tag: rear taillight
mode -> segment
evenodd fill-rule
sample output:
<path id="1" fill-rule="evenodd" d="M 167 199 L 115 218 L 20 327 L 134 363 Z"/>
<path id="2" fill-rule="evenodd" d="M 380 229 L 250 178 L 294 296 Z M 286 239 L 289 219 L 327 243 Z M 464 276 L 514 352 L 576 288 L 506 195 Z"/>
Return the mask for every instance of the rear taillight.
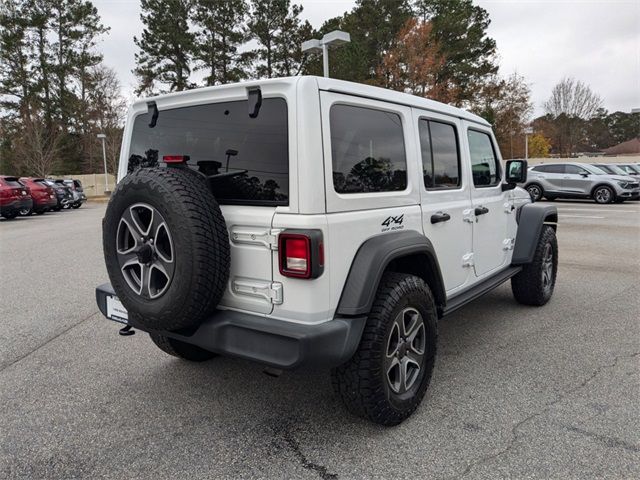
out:
<path id="1" fill-rule="evenodd" d="M 321 231 L 315 230 L 286 230 L 280 234 L 278 239 L 279 257 L 279 271 L 284 276 L 289 277 L 309 279 L 318 277 L 322 274 L 324 265 L 324 257 L 322 237 Z"/>
<path id="2" fill-rule="evenodd" d="M 167 163 L 175 164 L 179 164 L 187 162 L 189 160 L 189 156 L 185 155 L 166 155 L 162 157 L 164 162 Z"/>

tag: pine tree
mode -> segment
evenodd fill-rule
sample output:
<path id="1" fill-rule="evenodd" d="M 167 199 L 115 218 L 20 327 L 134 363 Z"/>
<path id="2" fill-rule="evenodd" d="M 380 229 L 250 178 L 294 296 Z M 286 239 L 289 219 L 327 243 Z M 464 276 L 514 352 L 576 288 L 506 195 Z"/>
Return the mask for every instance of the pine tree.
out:
<path id="1" fill-rule="evenodd" d="M 487 36 L 487 29 L 490 23 L 488 12 L 481 7 L 473 5 L 472 0 L 417 0 L 415 4 L 418 14 L 425 20 L 429 20 L 432 25 L 432 36 L 439 45 L 446 62 L 438 73 L 437 82 L 440 89 L 449 92 L 448 101 L 460 106 L 473 101 L 482 88 L 484 81 L 496 73 L 498 69 L 495 58 L 496 50 L 496 41 Z"/>
<path id="2" fill-rule="evenodd" d="M 312 33 L 311 25 L 307 22 L 302 23 L 299 17 L 303 9 L 300 5 L 291 5 L 290 0 L 254 0 L 248 23 L 250 38 L 257 40 L 259 46 L 247 54 L 250 60 L 257 63 L 254 74 L 257 77 L 268 78 L 293 75 L 299 74 L 304 65 L 305 57 L 301 51 L 301 43 L 309 37 Z"/>
<path id="3" fill-rule="evenodd" d="M 194 49 L 194 34 L 189 28 L 189 22 L 190 10 L 193 2 L 189 0 L 141 0 L 141 6 L 142 10 L 141 19 L 145 28 L 140 36 L 135 36 L 134 41 L 140 50 L 135 56 L 136 64 L 134 71 L 139 81 L 136 93 L 154 93 L 157 83 L 167 86 L 169 91 L 180 91 L 190 88 L 191 63 Z"/>
<path id="4" fill-rule="evenodd" d="M 204 80 L 206 85 L 222 84 L 239 81 L 247 76 L 243 57 L 238 51 L 239 47 L 245 42 L 246 36 L 244 29 L 248 7 L 245 0 L 195 0 L 193 21 L 198 30 L 195 38 L 194 55 L 196 62 L 196 69 L 208 72 Z"/>

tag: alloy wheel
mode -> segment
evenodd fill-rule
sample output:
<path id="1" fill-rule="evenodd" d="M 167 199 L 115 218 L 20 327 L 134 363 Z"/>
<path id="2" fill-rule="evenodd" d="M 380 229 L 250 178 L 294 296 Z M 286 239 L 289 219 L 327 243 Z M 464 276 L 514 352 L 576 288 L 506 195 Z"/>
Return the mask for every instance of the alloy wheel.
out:
<path id="1" fill-rule="evenodd" d="M 611 199 L 611 191 L 607 188 L 603 187 L 598 189 L 597 189 L 595 193 L 595 199 L 597 203 L 609 203 Z"/>
<path id="2" fill-rule="evenodd" d="M 424 321 L 420 313 L 415 308 L 409 307 L 402 310 L 394 319 L 387 342 L 385 364 L 385 374 L 388 385 L 393 392 L 400 395 L 405 393 L 413 387 L 420 376 L 424 363 L 426 343 L 426 334 Z"/>
<path id="3" fill-rule="evenodd" d="M 130 288 L 138 295 L 146 299 L 156 299 L 165 293 L 172 281 L 175 271 L 175 255 L 173 241 L 168 225 L 158 210 L 145 203 L 138 203 L 129 207 L 123 212 L 118 225 L 116 236 L 116 244 L 117 256 L 121 272 Z"/>
<path id="4" fill-rule="evenodd" d="M 553 285 L 553 248 L 551 243 L 546 243 L 542 259 L 542 273 L 541 271 L 543 289 L 546 293 L 550 291 Z"/>

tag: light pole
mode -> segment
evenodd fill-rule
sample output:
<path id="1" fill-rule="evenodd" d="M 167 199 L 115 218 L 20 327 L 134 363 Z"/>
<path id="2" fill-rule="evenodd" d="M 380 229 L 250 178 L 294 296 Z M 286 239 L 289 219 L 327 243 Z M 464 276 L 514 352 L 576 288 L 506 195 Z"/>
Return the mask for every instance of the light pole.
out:
<path id="1" fill-rule="evenodd" d="M 533 134 L 533 128 L 531 127 L 526 127 L 524 131 L 525 133 L 525 160 L 528 160 L 528 136 L 532 134 Z"/>
<path id="2" fill-rule="evenodd" d="M 105 143 L 106 135 L 102 133 L 98 134 L 97 133 L 97 138 L 101 139 L 102 141 L 103 158 L 104 166 L 104 170 L 105 188 L 104 193 L 107 194 L 109 193 L 108 184 L 107 164 L 106 157 L 106 150 Z"/>
<path id="3" fill-rule="evenodd" d="M 307 52 L 318 53 L 322 52 L 323 60 L 323 73 L 324 77 L 329 77 L 329 48 L 338 46 L 350 42 L 350 33 L 337 30 L 324 35 L 322 39 L 312 39 L 302 43 L 302 51 Z"/>

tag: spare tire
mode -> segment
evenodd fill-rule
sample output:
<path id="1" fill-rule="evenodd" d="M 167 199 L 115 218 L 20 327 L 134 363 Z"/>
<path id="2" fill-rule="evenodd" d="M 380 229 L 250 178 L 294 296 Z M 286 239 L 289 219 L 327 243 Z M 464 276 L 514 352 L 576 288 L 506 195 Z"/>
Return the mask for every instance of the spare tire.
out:
<path id="1" fill-rule="evenodd" d="M 110 199 L 103 222 L 103 243 L 106 266 L 113 289 L 128 312 L 131 320 L 151 330 L 170 331 L 197 326 L 214 310 L 225 290 L 229 274 L 230 251 L 228 233 L 219 205 L 203 179 L 194 172 L 180 168 L 141 168 L 126 176 L 117 186 Z"/>

